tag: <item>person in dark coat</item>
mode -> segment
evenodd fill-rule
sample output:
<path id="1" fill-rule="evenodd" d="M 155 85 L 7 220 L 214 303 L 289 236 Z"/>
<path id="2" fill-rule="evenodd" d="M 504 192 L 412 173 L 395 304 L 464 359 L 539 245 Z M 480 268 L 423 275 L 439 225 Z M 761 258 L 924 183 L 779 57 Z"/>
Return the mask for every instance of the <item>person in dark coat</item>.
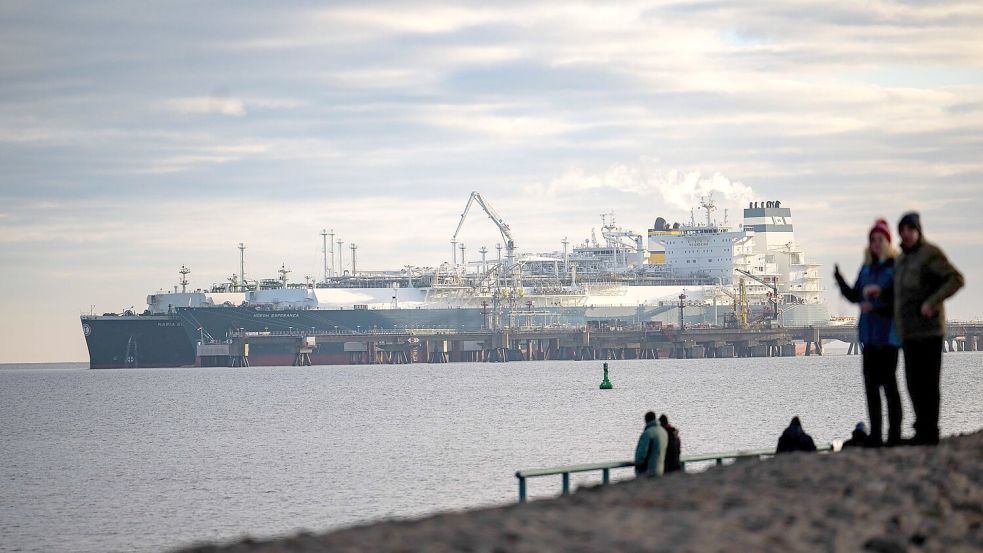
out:
<path id="1" fill-rule="evenodd" d="M 670 424 L 666 415 L 662 414 L 659 418 L 660 425 L 667 432 L 668 438 L 664 469 L 665 473 L 677 471 L 681 471 L 681 442 L 678 430 Z"/>
<path id="2" fill-rule="evenodd" d="M 852 432 L 851 438 L 843 443 L 843 448 L 856 447 L 866 447 L 869 443 L 869 436 L 866 431 L 866 425 L 862 422 L 858 422 L 855 428 Z"/>
<path id="3" fill-rule="evenodd" d="M 925 240 L 918 212 L 909 212 L 901 218 L 898 225 L 902 251 L 896 263 L 895 276 L 895 319 L 904 354 L 907 386 L 915 416 L 915 436 L 910 442 L 915 445 L 935 445 L 939 439 L 940 381 L 943 339 L 945 335 L 945 315 L 943 303 L 964 285 L 964 277 L 949 261 L 941 249 Z"/>
<path id="4" fill-rule="evenodd" d="M 792 419 L 789 426 L 785 429 L 778 441 L 776 453 L 788 453 L 797 451 L 810 452 L 815 452 L 817 449 L 813 440 L 802 428 L 799 417 L 795 415 Z"/>
<path id="5" fill-rule="evenodd" d="M 897 253 L 891 244 L 891 234 L 887 221 L 879 219 L 869 231 L 864 263 L 853 286 L 847 284 L 836 265 L 834 275 L 842 295 L 851 302 L 860 304 L 861 312 L 858 324 L 858 340 L 862 347 L 862 369 L 871 430 L 867 446 L 878 447 L 883 444 L 881 398 L 883 389 L 888 411 L 888 445 L 899 445 L 901 438 L 902 406 L 897 384 L 896 372 L 900 344 L 894 325 L 894 266 Z"/>

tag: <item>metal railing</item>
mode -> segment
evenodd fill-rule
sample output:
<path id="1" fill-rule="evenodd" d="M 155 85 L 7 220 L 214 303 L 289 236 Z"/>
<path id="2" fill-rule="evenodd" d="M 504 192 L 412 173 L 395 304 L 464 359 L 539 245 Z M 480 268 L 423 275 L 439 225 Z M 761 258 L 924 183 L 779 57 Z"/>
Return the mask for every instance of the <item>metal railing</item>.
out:
<path id="1" fill-rule="evenodd" d="M 631 461 L 617 461 L 613 462 L 565 466 L 548 468 L 519 470 L 515 474 L 518 480 L 518 488 L 519 502 L 527 502 L 527 479 L 538 477 L 558 475 L 562 475 L 562 495 L 570 495 L 570 475 L 574 473 L 601 471 L 602 475 L 602 484 L 610 484 L 610 471 L 614 469 L 633 468 L 635 464 Z M 682 473 L 686 471 L 687 464 L 713 461 L 717 465 L 723 465 L 724 460 L 731 459 L 756 459 L 775 456 L 775 449 L 759 449 L 757 450 L 741 450 L 732 452 L 714 453 L 681 457 L 680 462 Z M 830 452 L 834 450 L 832 443 L 817 447 L 817 452 Z"/>
<path id="2" fill-rule="evenodd" d="M 274 330 L 250 331 L 234 329 L 228 333 L 228 338 L 275 337 L 343 336 L 394 335 L 398 336 L 409 335 L 436 335 L 460 333 L 467 334 L 473 334 L 481 331 L 476 330 L 470 331 L 461 331 L 453 329 L 439 328 L 413 328 L 391 329 L 374 328 L 362 329 L 345 329 L 329 330 L 321 329 L 309 330 L 301 328 L 295 328 L 286 330 Z"/>

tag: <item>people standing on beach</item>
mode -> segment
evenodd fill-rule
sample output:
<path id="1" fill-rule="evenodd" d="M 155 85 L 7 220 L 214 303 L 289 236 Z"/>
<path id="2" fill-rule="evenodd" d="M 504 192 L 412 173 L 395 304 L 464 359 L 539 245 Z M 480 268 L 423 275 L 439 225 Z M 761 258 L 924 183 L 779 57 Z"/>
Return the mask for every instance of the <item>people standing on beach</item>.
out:
<path id="1" fill-rule="evenodd" d="M 895 278 L 895 318 L 904 353 L 906 381 L 915 416 L 913 445 L 936 445 L 939 439 L 940 381 L 943 339 L 945 334 L 945 315 L 943 303 L 964 285 L 964 277 L 949 261 L 941 249 L 925 240 L 919 214 L 914 211 L 903 215 L 898 224 L 902 252 L 896 261 Z"/>
<path id="2" fill-rule="evenodd" d="M 851 302 L 860 304 L 861 313 L 858 323 L 858 340 L 862 347 L 862 370 L 871 431 L 866 447 L 878 447 L 883 444 L 881 398 L 883 389 L 888 411 L 888 431 L 887 446 L 899 445 L 901 437 L 902 407 L 897 384 L 896 371 L 900 344 L 894 324 L 894 283 L 896 251 L 892 245 L 890 229 L 886 220 L 879 219 L 869 231 L 864 262 L 852 287 L 846 283 L 836 264 L 834 275 L 843 296 Z"/>
<path id="3" fill-rule="evenodd" d="M 842 448 L 857 447 L 864 447 L 868 445 L 869 435 L 867 434 L 865 425 L 862 421 L 857 423 L 852 433 L 851 438 L 843 443 Z"/>
<path id="4" fill-rule="evenodd" d="M 673 472 L 681 470 L 681 462 L 680 458 L 681 452 L 681 442 L 678 430 L 670 424 L 666 415 L 662 414 L 659 418 L 660 426 L 666 431 L 668 439 L 666 449 L 666 453 L 664 467 L 664 473 Z"/>
<path id="5" fill-rule="evenodd" d="M 812 437 L 803 430 L 799 417 L 795 416 L 791 420 L 790 424 L 783 432 L 778 441 L 776 453 L 786 453 L 798 451 L 809 452 L 813 452 L 817 450 Z"/>
<path id="6" fill-rule="evenodd" d="M 634 460 L 636 475 L 663 476 L 668 438 L 667 433 L 656 420 L 655 413 L 650 411 L 645 414 L 644 418 L 646 425 L 638 440 Z"/>

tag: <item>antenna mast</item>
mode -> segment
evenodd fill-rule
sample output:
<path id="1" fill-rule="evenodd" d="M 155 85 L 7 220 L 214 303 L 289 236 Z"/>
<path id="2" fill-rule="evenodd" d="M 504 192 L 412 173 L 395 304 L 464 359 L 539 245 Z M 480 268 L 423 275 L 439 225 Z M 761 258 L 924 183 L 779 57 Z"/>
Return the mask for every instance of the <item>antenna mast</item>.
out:
<path id="1" fill-rule="evenodd" d="M 327 259 L 328 255 L 327 240 L 328 234 L 326 229 L 322 229 L 322 231 L 320 234 L 322 237 L 323 268 L 324 283 L 328 281 L 329 272 L 328 274 L 328 263 Z"/>
<path id="2" fill-rule="evenodd" d="M 335 234 L 333 229 L 329 232 L 330 240 L 328 243 L 330 250 L 331 275 L 336 276 L 334 252 L 334 238 Z"/>
<path id="3" fill-rule="evenodd" d="M 358 248 L 356 244 L 352 243 L 350 247 L 352 254 L 352 277 L 354 278 L 356 274 L 356 252 L 357 248 Z"/>
<path id="4" fill-rule="evenodd" d="M 244 272 L 244 252 L 245 248 L 244 243 L 240 242 L 238 245 L 238 249 L 240 250 L 240 276 L 239 278 L 242 291 L 246 291 L 247 287 Z"/>
<path id="5" fill-rule="evenodd" d="M 560 241 L 563 245 L 563 251 L 564 273 L 565 276 L 568 272 L 568 265 L 569 261 L 568 250 L 569 241 L 567 237 L 565 237 Z"/>
<path id="6" fill-rule="evenodd" d="M 179 283 L 182 287 L 182 293 L 185 293 L 188 282 L 187 275 L 191 273 L 190 269 L 183 265 L 182 265 L 179 273 L 181 276 Z"/>
<path id="7" fill-rule="evenodd" d="M 338 271 L 339 277 L 343 269 L 344 264 L 343 261 L 343 254 L 344 250 L 343 247 L 344 241 L 338 238 L 337 242 L 338 248 Z"/>

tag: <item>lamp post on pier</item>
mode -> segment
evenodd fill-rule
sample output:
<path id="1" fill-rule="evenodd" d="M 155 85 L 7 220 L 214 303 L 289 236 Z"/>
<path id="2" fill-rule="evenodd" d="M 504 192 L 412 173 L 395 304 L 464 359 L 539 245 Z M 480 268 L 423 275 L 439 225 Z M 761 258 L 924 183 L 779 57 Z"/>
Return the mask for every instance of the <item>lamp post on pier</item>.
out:
<path id="1" fill-rule="evenodd" d="M 685 325 L 684 312 L 685 302 L 686 296 L 684 292 L 679 295 L 679 326 L 681 331 L 685 330 Z"/>

